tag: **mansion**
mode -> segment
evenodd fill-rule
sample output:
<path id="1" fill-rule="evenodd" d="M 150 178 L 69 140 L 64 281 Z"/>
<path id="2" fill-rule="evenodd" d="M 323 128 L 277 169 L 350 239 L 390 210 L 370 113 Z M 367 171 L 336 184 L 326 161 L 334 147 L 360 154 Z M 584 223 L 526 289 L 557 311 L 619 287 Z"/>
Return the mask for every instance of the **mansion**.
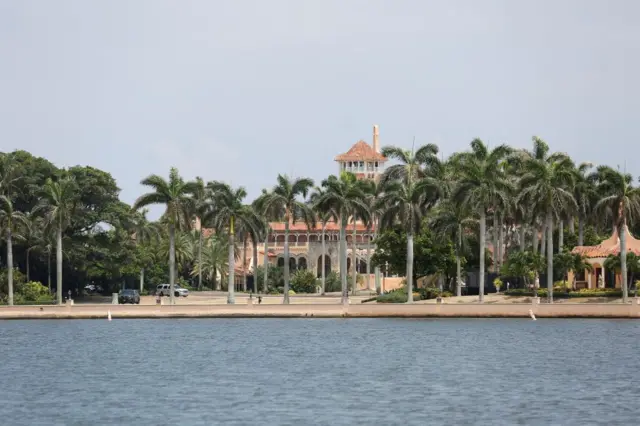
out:
<path id="1" fill-rule="evenodd" d="M 384 165 L 387 160 L 380 152 L 379 135 L 379 129 L 376 124 L 373 128 L 373 136 L 371 146 L 363 140 L 358 141 L 346 152 L 335 157 L 338 167 L 338 172 L 348 171 L 353 173 L 360 179 L 370 179 L 379 180 L 384 170 Z M 305 223 L 290 224 L 289 238 L 290 270 L 307 269 L 315 271 L 320 277 L 322 266 L 322 225 L 319 221 L 314 229 L 308 229 Z M 366 273 L 367 253 L 367 247 L 373 239 L 374 231 L 373 227 L 369 229 L 360 221 L 356 221 L 356 225 L 349 223 L 346 228 L 347 252 L 347 269 L 350 274 L 352 266 L 353 232 L 355 225 L 356 263 L 355 267 L 359 273 Z M 331 271 L 339 272 L 339 225 L 331 221 L 325 225 L 325 269 L 327 274 Z M 267 248 L 270 263 L 279 266 L 284 266 L 285 222 L 272 222 Z M 263 265 L 264 253 L 264 242 L 259 247 L 259 265 Z M 252 264 L 248 261 L 246 267 L 250 269 Z M 370 254 L 373 255 L 373 246 L 370 246 Z"/>
<path id="2" fill-rule="evenodd" d="M 308 229 L 305 223 L 290 223 L 289 238 L 290 270 L 308 269 L 314 271 L 320 278 L 322 270 L 322 223 L 318 222 L 315 228 Z M 374 125 L 371 145 L 362 140 L 358 141 L 346 152 L 335 157 L 338 167 L 338 172 L 346 171 L 354 173 L 359 179 L 371 179 L 378 180 L 384 171 L 384 165 L 387 160 L 380 152 L 378 125 Z M 372 228 L 368 229 L 360 220 L 355 223 L 349 223 L 346 228 L 347 252 L 347 270 L 350 274 L 354 266 L 359 273 L 366 273 L 368 260 L 367 253 L 368 245 L 372 256 L 375 248 L 371 243 L 376 230 Z M 332 271 L 339 272 L 339 225 L 331 220 L 325 226 L 324 236 L 325 242 L 325 268 L 326 274 Z M 270 222 L 271 231 L 266 245 L 266 249 L 269 263 L 273 265 L 284 266 L 285 222 Z M 236 285 L 242 285 L 245 276 L 253 274 L 253 244 L 249 242 L 245 253 L 236 260 L 235 270 L 236 276 Z M 265 242 L 258 243 L 258 254 L 257 265 L 264 265 Z M 352 266 L 353 234 L 355 225 L 356 264 Z M 206 236 L 211 230 L 204 230 Z M 373 266 L 370 270 L 373 277 Z M 199 229 L 198 222 L 195 229 Z"/>

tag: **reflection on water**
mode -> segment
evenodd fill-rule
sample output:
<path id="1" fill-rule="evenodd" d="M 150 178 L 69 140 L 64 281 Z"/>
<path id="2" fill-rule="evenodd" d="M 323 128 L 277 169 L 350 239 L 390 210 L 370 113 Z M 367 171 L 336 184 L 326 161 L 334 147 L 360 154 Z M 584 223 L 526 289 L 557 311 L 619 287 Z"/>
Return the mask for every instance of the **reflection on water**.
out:
<path id="1" fill-rule="evenodd" d="M 305 319 L 176 319 L 172 320 L 134 320 L 10 321 L 0 323 L 0 416 L 3 425 L 59 424 L 64 425 L 110 424 L 129 425 L 178 424 L 182 425 L 313 424 L 321 425 L 530 424 L 580 425 L 589 424 L 637 424 L 640 388 L 634 384 L 633 373 L 638 363 L 640 322 L 607 320 L 489 320 Z"/>

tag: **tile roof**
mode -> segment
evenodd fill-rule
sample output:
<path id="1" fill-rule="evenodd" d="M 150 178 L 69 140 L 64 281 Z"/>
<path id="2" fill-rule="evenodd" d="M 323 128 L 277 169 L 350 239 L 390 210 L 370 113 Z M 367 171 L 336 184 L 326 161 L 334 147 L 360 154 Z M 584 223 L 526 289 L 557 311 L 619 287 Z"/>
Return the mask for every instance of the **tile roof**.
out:
<path id="1" fill-rule="evenodd" d="M 290 231 L 301 232 L 322 232 L 322 223 L 318 221 L 316 224 L 315 228 L 307 229 L 306 224 L 302 222 L 290 223 L 289 227 Z M 270 222 L 270 227 L 273 232 L 283 232 L 285 229 L 285 222 Z M 335 222 L 332 221 L 327 223 L 325 227 L 325 231 L 330 232 L 335 231 L 339 231 L 339 225 Z M 356 231 L 366 231 L 367 227 L 359 220 L 356 224 Z M 346 231 L 353 231 L 353 223 L 349 223 L 346 227 Z M 371 232 L 375 229 L 372 225 Z"/>
<path id="2" fill-rule="evenodd" d="M 573 254 L 579 253 L 588 258 L 600 258 L 607 257 L 610 255 L 620 255 L 620 241 L 617 229 L 615 229 L 610 238 L 595 246 L 576 246 L 572 251 Z M 640 240 L 635 239 L 630 233 L 627 227 L 625 231 L 626 237 L 627 252 L 632 252 L 635 254 L 640 256 Z"/>
<path id="3" fill-rule="evenodd" d="M 335 161 L 353 161 L 370 160 L 383 162 L 387 160 L 383 155 L 375 151 L 369 144 L 362 140 L 361 140 L 356 143 L 345 153 L 339 155 L 335 157 Z"/>

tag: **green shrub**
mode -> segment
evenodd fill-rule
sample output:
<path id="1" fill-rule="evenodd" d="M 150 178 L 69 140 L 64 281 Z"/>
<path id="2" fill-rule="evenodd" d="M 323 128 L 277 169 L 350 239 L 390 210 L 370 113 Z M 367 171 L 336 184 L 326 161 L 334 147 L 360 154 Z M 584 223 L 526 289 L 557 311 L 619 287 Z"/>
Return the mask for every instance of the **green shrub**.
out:
<path id="1" fill-rule="evenodd" d="M 375 300 L 379 303 L 406 303 L 408 298 L 407 299 L 407 294 L 406 289 L 400 288 L 376 297 Z M 413 301 L 421 300 L 421 294 L 418 292 L 413 292 Z"/>
<path id="2" fill-rule="evenodd" d="M 296 270 L 292 277 L 290 284 L 290 288 L 297 293 L 316 293 L 317 289 L 317 283 L 316 274 L 309 270 Z"/>
<path id="3" fill-rule="evenodd" d="M 331 271 L 325 278 L 325 291 L 329 293 L 332 292 L 341 292 L 342 290 L 340 278 L 339 274 L 335 271 Z M 348 289 L 351 290 L 351 282 L 352 280 L 348 277 L 347 281 Z"/>
<path id="4" fill-rule="evenodd" d="M 43 301 L 47 300 L 48 301 L 53 300 L 52 296 L 49 292 L 48 288 L 43 285 L 39 282 L 32 281 L 21 285 L 17 294 L 21 295 L 24 300 L 33 302 L 41 300 Z"/>
<path id="5" fill-rule="evenodd" d="M 452 297 L 452 293 L 445 291 L 440 294 L 439 289 L 434 287 L 422 287 L 417 289 L 417 291 L 420 295 L 420 300 L 427 300 L 437 298 L 439 294 L 442 297 Z"/>

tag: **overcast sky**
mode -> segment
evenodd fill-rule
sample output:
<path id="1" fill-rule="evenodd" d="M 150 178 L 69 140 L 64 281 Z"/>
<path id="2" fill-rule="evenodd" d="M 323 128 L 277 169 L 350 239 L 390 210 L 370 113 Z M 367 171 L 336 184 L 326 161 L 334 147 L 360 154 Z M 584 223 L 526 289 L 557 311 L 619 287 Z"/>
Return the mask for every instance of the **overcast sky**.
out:
<path id="1" fill-rule="evenodd" d="M 528 148 L 535 133 L 547 141 L 553 150 L 566 151 L 577 160 L 624 166 L 635 174 L 639 174 L 640 94 L 640 2 L 631 0 L 248 0 L 208 1 L 64 0 L 52 1 L 0 0 L 0 152 L 23 148 L 60 166 L 89 165 L 111 172 L 122 189 L 122 200 L 132 202 L 144 190 L 138 182 L 151 172 L 167 176 L 170 166 L 177 166 L 185 178 L 218 179 L 246 187 L 252 199 L 263 187 L 272 186 L 278 173 L 309 176 L 318 180 L 338 170 L 333 158 L 360 139 L 371 142 L 372 124 L 380 124 L 380 143 L 410 147 L 414 135 L 417 144 L 437 143 L 445 155 L 464 149 L 475 136 L 492 144 L 505 143 Z"/>

